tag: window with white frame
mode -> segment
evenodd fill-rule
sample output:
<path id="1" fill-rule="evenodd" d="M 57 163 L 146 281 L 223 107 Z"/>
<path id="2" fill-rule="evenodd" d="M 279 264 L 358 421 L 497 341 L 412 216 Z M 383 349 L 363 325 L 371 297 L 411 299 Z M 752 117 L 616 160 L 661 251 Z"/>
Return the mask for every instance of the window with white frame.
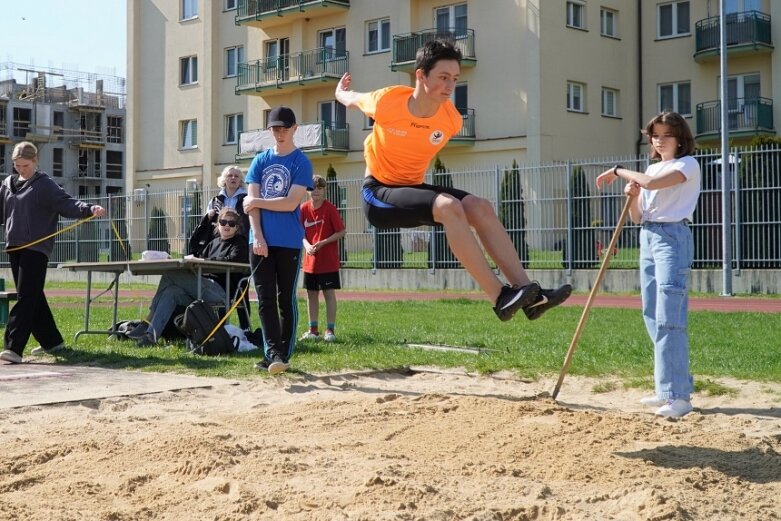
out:
<path id="1" fill-rule="evenodd" d="M 690 1 L 677 1 L 663 4 L 657 6 L 657 36 L 660 38 L 667 38 L 690 34 Z"/>
<path id="2" fill-rule="evenodd" d="M 226 11 L 233 10 L 237 9 L 237 6 L 238 0 L 225 0 L 225 6 L 224 10 Z"/>
<path id="3" fill-rule="evenodd" d="M 375 119 L 369 116 L 365 115 L 363 117 L 364 120 L 363 127 L 364 130 L 372 129 L 375 123 Z"/>
<path id="4" fill-rule="evenodd" d="M 579 29 L 585 29 L 585 3 L 578 1 L 567 1 L 566 8 L 566 26 Z"/>
<path id="5" fill-rule="evenodd" d="M 244 46 L 237 46 L 226 48 L 225 53 L 225 77 L 235 77 L 238 73 L 238 68 L 239 64 L 244 62 Z"/>
<path id="6" fill-rule="evenodd" d="M 435 24 L 438 33 L 452 33 L 454 38 L 466 37 L 468 30 L 467 6 L 466 2 L 458 4 L 436 8 L 434 12 Z"/>
<path id="7" fill-rule="evenodd" d="M 658 112 L 669 111 L 673 111 L 678 113 L 683 116 L 691 116 L 691 87 L 690 82 L 679 82 L 659 85 L 658 90 L 658 97 L 659 103 Z"/>
<path id="8" fill-rule="evenodd" d="M 619 117 L 618 108 L 618 98 L 619 92 L 615 89 L 603 87 L 602 92 L 602 116 Z"/>
<path id="9" fill-rule="evenodd" d="M 468 115 L 468 87 L 466 83 L 456 84 L 451 99 L 459 113 L 464 117 Z"/>
<path id="10" fill-rule="evenodd" d="M 334 100 L 329 101 L 319 102 L 319 108 L 320 120 L 325 124 L 326 128 L 337 129 L 346 127 L 346 108 L 343 104 L 339 103 Z"/>
<path id="11" fill-rule="evenodd" d="M 390 41 L 391 37 L 390 32 L 390 18 L 384 18 L 384 19 L 369 21 L 366 25 L 366 53 L 373 53 L 387 51 L 390 49 Z"/>
<path id="12" fill-rule="evenodd" d="M 181 20 L 187 20 L 198 16 L 198 0 L 181 0 Z"/>
<path id="13" fill-rule="evenodd" d="M 190 120 L 186 120 L 180 121 L 180 149 L 188 149 L 197 148 L 197 121 L 195 118 Z"/>
<path id="14" fill-rule="evenodd" d="M 585 112 L 585 84 L 574 82 L 567 82 L 567 110 L 574 112 Z"/>
<path id="15" fill-rule="evenodd" d="M 618 13 L 612 9 L 601 8 L 600 13 L 600 35 L 610 37 L 614 38 L 618 37 L 617 28 L 617 21 Z"/>
<path id="16" fill-rule="evenodd" d="M 244 131 L 243 124 L 243 114 L 232 114 L 225 116 L 225 131 L 224 144 L 234 144 L 238 142 L 239 134 Z"/>
<path id="17" fill-rule="evenodd" d="M 324 60 L 328 60 L 346 57 L 346 29 L 342 27 L 320 31 L 319 36 L 319 40 L 323 58 Z"/>
<path id="18" fill-rule="evenodd" d="M 198 65 L 198 61 L 196 56 L 188 56 L 180 59 L 180 85 L 196 84 L 198 80 L 198 73 L 197 69 Z"/>

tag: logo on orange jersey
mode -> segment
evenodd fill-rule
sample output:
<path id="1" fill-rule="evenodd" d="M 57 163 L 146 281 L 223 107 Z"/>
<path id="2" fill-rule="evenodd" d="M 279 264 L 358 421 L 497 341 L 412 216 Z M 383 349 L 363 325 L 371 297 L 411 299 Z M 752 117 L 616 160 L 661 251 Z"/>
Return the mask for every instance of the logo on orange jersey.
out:
<path id="1" fill-rule="evenodd" d="M 444 138 L 444 132 L 440 130 L 437 130 L 433 131 L 429 138 L 430 143 L 433 145 L 437 145 L 441 144 Z"/>

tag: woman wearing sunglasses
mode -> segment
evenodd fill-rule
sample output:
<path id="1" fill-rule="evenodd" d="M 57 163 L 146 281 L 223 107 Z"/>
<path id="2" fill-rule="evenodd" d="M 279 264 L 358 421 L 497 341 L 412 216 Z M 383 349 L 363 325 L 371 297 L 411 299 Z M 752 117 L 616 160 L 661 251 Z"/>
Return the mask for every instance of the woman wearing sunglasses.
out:
<path id="1" fill-rule="evenodd" d="M 225 301 L 225 287 L 226 283 L 224 274 L 206 274 L 199 278 L 197 274 L 183 271 L 166 272 L 161 278 L 156 293 L 150 306 L 150 311 L 144 324 L 133 329 L 127 336 L 137 341 L 139 347 L 153 346 L 157 343 L 177 306 L 186 306 L 196 300 L 198 287 L 200 283 L 202 300 L 210 304 L 219 304 Z M 246 263 L 248 258 L 248 242 L 243 233 L 243 226 L 240 215 L 234 208 L 224 207 L 219 212 L 214 230 L 215 237 L 207 244 L 200 258 L 217 261 Z"/>

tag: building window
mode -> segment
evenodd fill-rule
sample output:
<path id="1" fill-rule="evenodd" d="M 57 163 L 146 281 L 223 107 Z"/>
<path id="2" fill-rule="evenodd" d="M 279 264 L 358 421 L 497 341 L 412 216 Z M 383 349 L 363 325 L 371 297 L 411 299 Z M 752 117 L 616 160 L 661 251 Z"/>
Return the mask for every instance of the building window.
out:
<path id="1" fill-rule="evenodd" d="M 180 149 L 188 149 L 197 148 L 197 120 L 193 119 L 194 120 L 185 120 L 180 122 Z"/>
<path id="2" fill-rule="evenodd" d="M 572 82 L 567 82 L 567 110 L 574 112 L 585 112 L 585 85 L 580 83 Z"/>
<path id="3" fill-rule="evenodd" d="M 225 6 L 224 10 L 227 11 L 233 10 L 237 9 L 237 0 L 225 0 Z"/>
<path id="4" fill-rule="evenodd" d="M 390 18 L 386 18 L 384 19 L 367 22 L 366 47 L 366 53 L 372 53 L 390 50 Z"/>
<path id="5" fill-rule="evenodd" d="M 618 108 L 618 91 L 610 88 L 602 88 L 602 116 L 619 117 Z"/>
<path id="6" fill-rule="evenodd" d="M 657 21 L 658 29 L 658 38 L 664 38 L 673 37 L 690 34 L 690 6 L 688 1 L 680 1 L 659 5 Z"/>
<path id="7" fill-rule="evenodd" d="M 568 1 L 566 7 L 566 17 L 567 15 L 566 26 L 579 29 L 585 29 L 585 6 L 582 2 Z"/>
<path id="8" fill-rule="evenodd" d="M 186 20 L 194 18 L 198 16 L 198 0 L 181 0 L 181 20 Z"/>
<path id="9" fill-rule="evenodd" d="M 225 116 L 225 133 L 224 144 L 236 144 L 239 138 L 239 134 L 244 131 L 243 124 L 243 114 L 233 114 Z"/>
<path id="10" fill-rule="evenodd" d="M 123 143 L 123 131 L 122 133 L 123 118 L 115 116 L 107 116 L 107 143 Z"/>
<path id="11" fill-rule="evenodd" d="M 7 130 L 6 108 L 6 104 L 0 104 L 0 136 L 7 136 L 8 128 Z"/>
<path id="12" fill-rule="evenodd" d="M 670 84 L 660 85 L 658 94 L 659 104 L 659 112 L 668 111 L 673 111 L 678 113 L 683 116 L 691 116 L 691 90 L 690 81 Z"/>
<path id="13" fill-rule="evenodd" d="M 12 122 L 13 128 L 13 137 L 26 138 L 27 134 L 31 131 L 32 119 L 32 110 L 26 108 L 14 107 L 12 116 L 13 118 Z"/>
<path id="14" fill-rule="evenodd" d="M 63 177 L 63 148 L 52 148 L 52 175 L 55 177 Z"/>
<path id="15" fill-rule="evenodd" d="M 465 37 L 468 31 L 467 19 L 467 3 L 453 5 L 437 8 L 434 10 L 435 24 L 438 33 L 450 33 L 451 36 L 456 38 Z"/>
<path id="16" fill-rule="evenodd" d="M 244 46 L 236 46 L 225 49 L 225 77 L 235 77 L 238 73 L 238 65 L 244 62 Z"/>
<path id="17" fill-rule="evenodd" d="M 600 13 L 600 35 L 614 38 L 618 37 L 617 28 L 617 12 L 606 8 L 601 8 Z"/>
<path id="18" fill-rule="evenodd" d="M 321 50 L 323 54 L 324 61 L 346 57 L 346 28 L 338 28 L 321 31 L 319 34 L 319 38 Z"/>
<path id="19" fill-rule="evenodd" d="M 466 83 L 457 84 L 454 89 L 453 94 L 451 98 L 455 106 L 459 113 L 463 116 L 468 116 L 468 87 Z"/>
<path id="20" fill-rule="evenodd" d="M 198 74 L 197 70 L 198 62 L 196 56 L 192 56 L 188 57 L 180 58 L 180 85 L 188 85 L 197 83 L 198 79 Z"/>
<path id="21" fill-rule="evenodd" d="M 123 165 L 123 153 L 120 151 L 116 151 L 106 150 L 106 177 L 109 179 L 122 179 Z"/>
<path id="22" fill-rule="evenodd" d="M 363 118 L 364 119 L 363 128 L 364 130 L 368 130 L 373 128 L 375 122 L 374 118 L 364 115 Z"/>
<path id="23" fill-rule="evenodd" d="M 52 132 L 54 135 L 58 136 L 58 140 L 61 140 L 63 135 L 64 121 L 64 112 L 60 111 L 54 111 L 52 123 L 53 127 Z"/>

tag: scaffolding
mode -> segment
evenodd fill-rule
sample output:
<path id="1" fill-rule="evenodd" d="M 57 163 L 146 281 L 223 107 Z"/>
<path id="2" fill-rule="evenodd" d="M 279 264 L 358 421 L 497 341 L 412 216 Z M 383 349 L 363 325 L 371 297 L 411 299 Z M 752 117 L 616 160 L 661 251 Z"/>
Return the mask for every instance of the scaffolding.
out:
<path id="1" fill-rule="evenodd" d="M 125 109 L 126 99 L 126 79 L 122 77 L 63 69 L 33 66 L 11 62 L 0 62 L 0 99 L 62 104 L 70 106 L 93 106 L 99 108 Z"/>

